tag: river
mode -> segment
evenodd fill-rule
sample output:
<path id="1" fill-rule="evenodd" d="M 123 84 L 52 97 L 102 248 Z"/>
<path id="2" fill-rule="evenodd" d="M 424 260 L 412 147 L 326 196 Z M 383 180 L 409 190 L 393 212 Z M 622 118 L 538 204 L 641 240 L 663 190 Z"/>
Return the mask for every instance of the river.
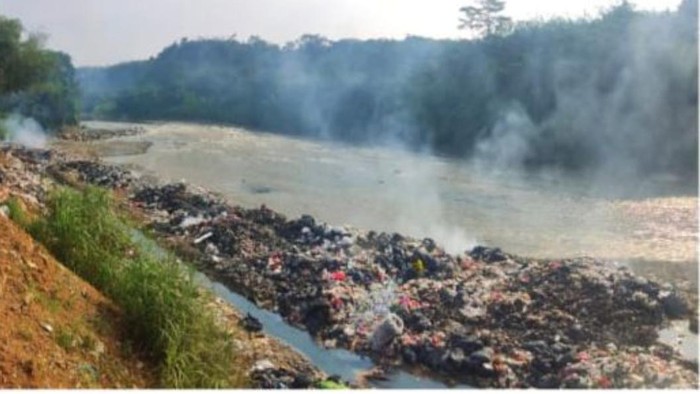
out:
<path id="1" fill-rule="evenodd" d="M 648 193 L 647 198 L 610 198 L 599 185 L 564 177 L 518 177 L 480 170 L 460 160 L 411 153 L 394 149 L 349 146 L 249 131 L 239 128 L 179 123 L 139 124 L 148 131 L 144 134 L 121 139 L 153 142 L 147 154 L 108 157 L 109 162 L 131 164 L 166 179 L 187 181 L 219 193 L 232 202 L 247 207 L 257 207 L 264 204 L 291 217 L 307 213 L 327 223 L 434 238 L 451 252 L 458 253 L 479 244 L 498 246 L 508 252 L 526 256 L 547 258 L 589 256 L 624 261 L 634 260 L 697 263 L 697 236 L 698 228 L 697 195 L 672 191 L 683 187 L 664 180 L 647 182 L 646 189 L 664 191 L 656 196 Z M 124 128 L 124 123 L 87 122 L 88 126 L 98 128 Z"/>
<path id="2" fill-rule="evenodd" d="M 632 197 L 618 197 L 625 190 L 609 190 L 589 181 L 564 177 L 525 177 L 485 171 L 463 161 L 385 148 L 357 147 L 249 131 L 241 128 L 178 123 L 131 124 L 103 122 L 86 122 L 88 127 L 100 129 L 139 126 L 147 130 L 144 134 L 118 138 L 124 141 L 151 142 L 151 148 L 144 154 L 104 157 L 110 162 L 128 165 L 144 173 L 171 180 L 183 180 L 218 193 L 233 203 L 247 207 L 267 206 L 294 218 L 305 213 L 334 225 L 350 225 L 358 228 L 397 232 L 418 237 L 432 237 L 453 253 L 460 253 L 478 244 L 497 246 L 508 252 L 531 257 L 554 258 L 589 256 L 614 260 L 646 275 L 653 275 L 697 290 L 698 198 L 682 185 L 666 180 L 650 180 L 636 190 Z M 282 333 L 271 333 L 290 343 L 313 360 L 322 357 L 320 364 L 351 370 L 364 362 L 318 350 L 290 328 L 280 328 Z M 697 358 L 697 336 L 687 331 L 687 325 L 677 324 L 661 332 L 661 341 L 675 345 L 689 359 Z M 443 383 L 427 380 L 422 382 L 404 373 L 392 376 L 389 387 L 441 387 Z M 267 312 L 240 303 L 241 297 L 226 293 L 225 298 L 243 310 L 252 310 L 263 318 Z"/>

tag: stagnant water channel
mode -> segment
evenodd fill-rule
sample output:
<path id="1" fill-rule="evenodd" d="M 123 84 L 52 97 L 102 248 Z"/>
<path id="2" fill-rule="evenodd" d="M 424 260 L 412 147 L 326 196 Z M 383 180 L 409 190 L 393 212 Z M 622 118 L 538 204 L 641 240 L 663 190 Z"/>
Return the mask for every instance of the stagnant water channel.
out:
<path id="1" fill-rule="evenodd" d="M 203 287 L 209 289 L 217 296 L 233 305 L 243 314 L 250 314 L 261 322 L 263 326 L 263 332 L 286 343 L 308 358 L 311 363 L 316 366 L 329 376 L 338 375 L 345 381 L 355 382 L 360 372 L 370 370 L 375 364 L 368 358 L 362 357 L 344 349 L 328 349 L 321 346 L 306 332 L 290 325 L 278 314 L 262 309 L 244 297 L 231 291 L 224 285 L 209 278 L 201 272 L 194 272 L 194 279 Z M 402 388 L 425 389 L 456 388 L 471 388 L 465 385 L 451 385 L 445 382 L 425 377 L 416 376 L 398 369 L 389 372 L 385 380 L 366 380 L 369 385 L 376 388 Z M 131 230 L 132 239 L 148 252 L 160 258 L 166 257 L 168 253 L 138 230 Z"/>
<path id="2" fill-rule="evenodd" d="M 666 180 L 651 180 L 637 189 L 633 198 L 609 197 L 624 194 L 624 190 L 605 190 L 598 184 L 556 177 L 538 178 L 508 177 L 501 174 L 487 173 L 461 161 L 386 149 L 351 147 L 268 134 L 255 133 L 237 128 L 173 123 L 139 124 L 147 130 L 145 134 L 120 139 L 127 141 L 148 141 L 154 143 L 146 154 L 108 157 L 106 161 L 135 165 L 143 171 L 165 179 L 183 180 L 219 193 L 233 203 L 247 207 L 256 207 L 265 204 L 291 217 L 307 213 L 327 222 L 383 231 L 394 231 L 413 236 L 434 238 L 455 254 L 479 244 L 498 246 L 509 252 L 534 257 L 562 257 L 591 256 L 615 260 L 646 273 L 663 274 L 665 280 L 688 280 L 697 286 L 697 197 L 675 182 Z M 304 332 L 285 324 L 279 315 L 261 309 L 217 283 L 211 282 L 202 275 L 202 282 L 243 312 L 250 312 L 262 321 L 268 333 L 290 344 L 327 372 L 352 381 L 356 372 L 371 367 L 371 362 L 346 351 L 323 349 Z M 678 345 L 687 358 L 697 358 L 697 337 L 678 325 L 660 332 L 661 340 Z M 397 372 L 382 387 L 445 388 L 444 383 Z M 126 126 L 120 123 L 88 122 L 91 128 L 117 128 Z"/>

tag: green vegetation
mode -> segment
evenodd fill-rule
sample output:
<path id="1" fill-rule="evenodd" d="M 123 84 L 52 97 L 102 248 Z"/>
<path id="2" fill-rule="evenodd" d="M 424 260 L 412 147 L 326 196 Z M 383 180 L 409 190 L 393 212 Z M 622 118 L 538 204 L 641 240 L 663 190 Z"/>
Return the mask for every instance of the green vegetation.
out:
<path id="1" fill-rule="evenodd" d="M 129 227 L 115 212 L 114 202 L 107 191 L 89 186 L 82 192 L 64 189 L 54 192 L 47 201 L 48 215 L 28 225 L 30 232 L 39 240 L 62 262 L 109 297 L 124 311 L 128 335 L 137 348 L 149 354 L 158 365 L 162 386 L 177 388 L 207 388 L 240 386 L 242 374 L 236 370 L 231 336 L 219 326 L 207 305 L 208 297 L 198 289 L 189 272 L 173 258 L 157 258 L 149 254 L 131 240 Z M 56 340 L 60 343 L 68 341 L 59 335 Z"/>
<path id="2" fill-rule="evenodd" d="M 30 222 L 26 214 L 23 209 L 20 200 L 16 196 L 11 197 L 4 203 L 7 207 L 9 211 L 9 218 L 22 227 L 26 229 L 29 226 Z"/>
<path id="3" fill-rule="evenodd" d="M 0 16 L 0 119 L 11 113 L 33 118 L 45 128 L 54 129 L 64 125 L 76 124 L 78 119 L 78 90 L 75 78 L 75 71 L 69 56 L 63 53 L 43 49 L 43 40 L 40 35 L 30 34 L 25 38 L 23 28 L 20 21 Z M 0 140 L 8 133 L 0 129 Z"/>
<path id="4" fill-rule="evenodd" d="M 76 345 L 76 339 L 71 329 L 63 327 L 59 327 L 56 331 L 55 335 L 55 339 L 56 343 L 66 351 L 70 351 L 74 349 Z"/>
<path id="5" fill-rule="evenodd" d="M 348 388 L 345 384 L 328 379 L 328 380 L 321 381 L 317 383 L 317 387 L 320 389 L 342 389 L 347 390 Z"/>
<path id="6" fill-rule="evenodd" d="M 281 47 L 254 37 L 246 41 L 209 39 L 174 43 L 150 60 L 126 63 L 106 68 L 87 68 L 77 71 L 83 95 L 83 112 L 88 116 L 111 119 L 200 121 L 236 124 L 256 129 L 367 144 L 398 141 L 401 146 L 464 158 L 484 159 L 513 168 L 533 170 L 554 168 L 576 173 L 592 172 L 617 176 L 616 181 L 635 174 L 643 178 L 653 173 L 670 173 L 697 183 L 698 134 L 697 121 L 697 0 L 685 0 L 674 12 L 639 12 L 624 2 L 595 18 L 525 22 L 514 25 L 501 13 L 502 0 L 479 0 L 476 7 L 463 7 L 463 24 L 484 37 L 473 40 L 436 40 L 412 37 L 401 40 L 330 40 L 317 36 L 306 36 Z"/>

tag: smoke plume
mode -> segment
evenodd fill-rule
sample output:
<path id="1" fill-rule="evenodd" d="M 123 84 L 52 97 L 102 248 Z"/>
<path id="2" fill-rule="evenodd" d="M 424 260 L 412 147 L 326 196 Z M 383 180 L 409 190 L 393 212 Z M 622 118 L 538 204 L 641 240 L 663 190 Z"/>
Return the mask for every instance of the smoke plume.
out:
<path id="1" fill-rule="evenodd" d="M 23 145 L 32 148 L 43 148 L 46 144 L 47 139 L 45 131 L 38 122 L 31 118 L 26 118 L 18 114 L 12 114 L 2 121 L 2 126 L 7 132 L 6 141 Z"/>

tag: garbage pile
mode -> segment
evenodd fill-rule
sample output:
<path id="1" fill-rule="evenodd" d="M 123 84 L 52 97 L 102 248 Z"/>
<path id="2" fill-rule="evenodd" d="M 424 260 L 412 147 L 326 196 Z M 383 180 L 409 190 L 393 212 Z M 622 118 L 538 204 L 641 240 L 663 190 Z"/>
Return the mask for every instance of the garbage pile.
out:
<path id="1" fill-rule="evenodd" d="M 133 186 L 138 179 L 129 172 L 119 167 L 102 164 L 94 161 L 84 160 L 74 160 L 72 161 L 60 161 L 50 166 L 49 171 L 53 172 L 64 173 L 74 172 L 78 174 L 80 181 L 88 184 L 115 189 L 124 189 Z"/>
<path id="2" fill-rule="evenodd" d="M 304 389 L 315 388 L 316 381 L 313 377 L 283 368 L 274 367 L 271 363 L 265 363 L 266 359 L 259 362 L 252 368 L 250 375 L 254 388 L 267 389 Z"/>
<path id="3" fill-rule="evenodd" d="M 234 208 L 209 195 L 189 192 L 184 184 L 148 186 L 133 193 L 132 202 L 152 213 L 154 230 L 197 249 L 201 265 L 223 283 L 265 308 L 278 312 L 290 323 L 307 330 L 327 347 L 344 347 L 369 356 L 383 364 L 417 367 L 480 387 L 697 387 L 697 365 L 683 361 L 672 348 L 656 342 L 658 329 L 670 319 L 687 318 L 694 310 L 673 286 L 640 279 L 625 268 L 592 259 L 536 260 L 509 255 L 496 248 L 478 247 L 457 257 L 448 254 L 431 239 L 417 240 L 397 234 L 366 232 L 322 224 L 307 215 L 293 221 L 263 206 L 259 209 Z"/>
<path id="4" fill-rule="evenodd" d="M 70 127 L 60 131 L 56 136 L 60 139 L 74 141 L 81 141 L 104 140 L 117 137 L 133 136 L 145 133 L 145 128 L 138 126 L 134 126 L 115 129 L 103 129 L 91 128 L 84 126 L 78 127 Z"/>
<path id="5" fill-rule="evenodd" d="M 685 319 L 697 314 L 697 306 L 689 303 L 686 295 L 670 285 L 647 280 L 622 267 L 591 259 L 537 260 L 510 255 L 497 248 L 478 247 L 459 255 L 449 255 L 431 239 L 415 239 L 398 234 L 376 233 L 318 223 L 308 214 L 292 221 L 264 206 L 258 209 L 237 208 L 204 191 L 193 191 L 183 184 L 152 185 L 141 181 L 127 171 L 109 165 L 51 157 L 50 153 L 20 149 L 11 153 L 38 174 L 48 167 L 77 174 L 82 181 L 112 188 L 128 188 L 130 201 L 151 219 L 150 227 L 158 234 L 194 250 L 203 270 L 260 306 L 279 313 L 291 324 L 306 330 L 327 347 L 343 347 L 371 357 L 383 366 L 406 366 L 479 387 L 579 387 L 596 388 L 649 387 L 689 388 L 698 386 L 698 364 L 683 360 L 677 351 L 657 341 L 658 329 L 672 319 Z M 259 368 L 260 386 L 306 386 L 288 371 L 273 368 Z M 39 194 L 44 191 L 39 175 L 14 180 L 0 165 L 0 181 L 17 184 Z"/>
<path id="6" fill-rule="evenodd" d="M 41 174 L 43 174 L 50 161 L 56 158 L 54 152 L 47 150 L 28 148 L 19 145 L 9 144 L 0 144 L 0 180 L 0 201 L 7 199 L 11 195 L 19 197 L 25 202 L 37 205 L 45 198 L 47 190 L 47 185 L 42 179 Z"/>
<path id="7" fill-rule="evenodd" d="M 55 180 L 62 182 L 73 180 L 114 188 L 137 188 L 145 182 L 140 177 L 118 167 L 82 160 L 72 160 L 67 156 L 50 150 L 32 149 L 12 144 L 0 144 L 0 215 L 7 216 L 11 213 L 8 203 L 15 197 L 19 197 L 17 201 L 22 209 L 30 209 L 35 213 L 43 207 L 47 193 L 55 184 Z M 258 388 L 285 387 L 300 388 L 313 387 L 327 377 L 303 357 L 284 345 L 260 332 L 262 328 L 261 323 L 251 316 L 246 316 L 240 319 L 244 329 L 256 337 L 254 341 L 247 341 L 238 349 L 243 358 L 270 357 L 277 365 L 256 364 L 258 368 L 249 372 L 251 386 Z M 222 319 L 225 325 L 230 320 L 240 320 L 228 308 L 216 310 L 229 318 Z"/>

